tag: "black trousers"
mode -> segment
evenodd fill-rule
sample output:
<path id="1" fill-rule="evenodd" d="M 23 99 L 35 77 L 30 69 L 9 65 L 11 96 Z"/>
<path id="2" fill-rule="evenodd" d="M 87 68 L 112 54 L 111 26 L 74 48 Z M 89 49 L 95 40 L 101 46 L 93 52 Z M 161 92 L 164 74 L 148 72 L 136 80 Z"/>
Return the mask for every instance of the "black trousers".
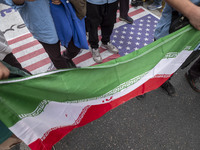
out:
<path id="1" fill-rule="evenodd" d="M 87 30 L 89 33 L 89 42 L 91 47 L 94 48 L 98 48 L 99 46 L 98 29 L 99 25 L 101 27 L 101 31 L 102 39 L 101 38 L 102 43 L 106 44 L 110 41 L 110 37 L 112 33 L 114 25 L 114 24 L 116 21 L 116 15 L 118 4 L 118 2 L 111 3 L 111 4 L 98 5 L 92 4 L 87 2 L 87 7 L 86 22 Z"/>
<path id="2" fill-rule="evenodd" d="M 120 10 L 120 17 L 124 18 L 128 16 L 129 6 L 129 0 L 118 0 L 119 2 L 120 8 L 119 6 Z"/>
<path id="3" fill-rule="evenodd" d="M 53 63 L 56 68 L 58 69 L 69 68 L 69 64 L 67 63 L 67 59 L 71 59 L 75 57 L 80 52 L 80 48 L 79 48 L 74 45 L 73 38 L 68 45 L 68 47 L 64 53 L 64 55 L 61 55 L 60 41 L 56 42 L 58 43 L 53 44 L 49 44 L 39 41 L 41 43 L 49 57 Z"/>
<path id="4" fill-rule="evenodd" d="M 27 70 L 21 66 L 21 65 L 13 54 L 14 53 L 10 53 L 7 55 L 6 56 L 3 60 L 5 62 L 10 65 L 14 67 L 19 68 L 19 69 L 24 71 L 31 75 L 31 73 Z"/>
<path id="5" fill-rule="evenodd" d="M 189 70 L 189 74 L 194 78 L 196 78 L 200 77 L 200 56 L 194 64 L 193 64 Z"/>

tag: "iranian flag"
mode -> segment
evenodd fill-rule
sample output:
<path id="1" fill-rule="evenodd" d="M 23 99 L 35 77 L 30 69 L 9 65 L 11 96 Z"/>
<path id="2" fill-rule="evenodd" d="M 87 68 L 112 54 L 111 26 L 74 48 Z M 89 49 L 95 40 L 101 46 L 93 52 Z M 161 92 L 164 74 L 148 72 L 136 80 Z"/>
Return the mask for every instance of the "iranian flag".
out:
<path id="1" fill-rule="evenodd" d="M 116 59 L 99 65 L 82 68 L 59 70 L 31 76 L 2 81 L 0 83 L 0 118 L 9 128 L 13 133 L 21 139 L 33 150 L 50 150 L 52 146 L 72 130 L 88 123 L 100 117 L 110 110 L 131 99 L 139 95 L 146 93 L 159 87 L 180 67 L 193 50 L 197 48 L 200 42 L 200 32 L 190 26 L 186 26 L 180 30 L 156 41 L 144 47 L 139 50 L 122 57 Z"/>

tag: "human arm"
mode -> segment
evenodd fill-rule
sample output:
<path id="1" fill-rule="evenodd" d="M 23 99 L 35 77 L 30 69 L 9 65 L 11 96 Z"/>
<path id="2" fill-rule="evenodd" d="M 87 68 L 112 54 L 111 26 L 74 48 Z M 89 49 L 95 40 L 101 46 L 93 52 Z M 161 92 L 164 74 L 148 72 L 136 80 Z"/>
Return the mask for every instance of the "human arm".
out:
<path id="1" fill-rule="evenodd" d="M 19 5 L 23 5 L 25 1 L 25 0 L 12 0 L 14 4 Z M 34 0 L 26 0 L 28 1 L 36 1 Z"/>
<path id="2" fill-rule="evenodd" d="M 7 67 L 5 67 L 0 61 L 0 80 L 5 79 L 7 79 L 10 73 L 10 72 Z"/>
<path id="3" fill-rule="evenodd" d="M 198 30 L 200 30 L 200 7 L 194 4 L 189 0 L 165 0 L 167 3 L 179 12 L 181 13 L 188 18 L 191 24 Z"/>
<path id="4" fill-rule="evenodd" d="M 61 1 L 59 0 L 52 0 L 52 4 L 59 5 L 61 4 Z"/>

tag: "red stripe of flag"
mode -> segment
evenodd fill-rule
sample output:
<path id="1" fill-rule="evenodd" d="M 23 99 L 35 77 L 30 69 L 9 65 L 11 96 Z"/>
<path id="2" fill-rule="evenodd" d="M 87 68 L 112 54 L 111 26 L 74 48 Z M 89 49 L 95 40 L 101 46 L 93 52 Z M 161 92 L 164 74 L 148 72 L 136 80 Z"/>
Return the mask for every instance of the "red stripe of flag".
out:
<path id="1" fill-rule="evenodd" d="M 23 35 L 14 39 L 8 41 L 9 46 L 10 45 L 21 41 L 26 39 L 33 36 L 31 35 L 33 34 L 29 33 L 24 35 Z"/>
<path id="2" fill-rule="evenodd" d="M 18 47 L 14 48 L 13 51 L 14 55 L 16 53 L 24 50 L 34 46 L 40 43 L 36 40 L 33 41 Z"/>
<path id="3" fill-rule="evenodd" d="M 23 62 L 29 60 L 27 59 L 31 59 L 44 53 L 45 53 L 45 51 L 42 47 L 41 49 L 39 49 L 36 51 L 29 53 L 18 58 L 17 58 L 19 62 Z"/>
<path id="4" fill-rule="evenodd" d="M 46 59 L 41 60 L 26 67 L 24 68 L 31 72 L 32 71 L 37 69 L 51 62 L 49 58 L 44 58 Z M 45 71 L 46 71 L 46 70 L 45 69 Z"/>

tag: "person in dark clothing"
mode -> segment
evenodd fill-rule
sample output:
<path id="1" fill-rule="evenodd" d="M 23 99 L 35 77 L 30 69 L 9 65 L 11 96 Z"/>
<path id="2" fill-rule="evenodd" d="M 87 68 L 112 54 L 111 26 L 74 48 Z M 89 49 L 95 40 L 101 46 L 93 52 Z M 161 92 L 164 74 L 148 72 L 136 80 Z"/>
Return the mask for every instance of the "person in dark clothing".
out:
<path id="1" fill-rule="evenodd" d="M 156 40 L 169 34 L 169 30 L 172 19 L 172 11 L 175 10 L 182 14 L 187 18 L 189 19 L 190 24 L 194 26 L 197 30 L 200 30 L 200 7 L 196 5 L 200 3 L 200 0 L 190 0 L 192 1 L 184 0 L 165 0 L 166 4 L 164 9 L 162 13 L 162 16 L 159 21 L 156 28 L 155 33 L 155 38 Z M 200 57 L 189 70 L 185 75 L 190 85 L 195 91 L 200 92 L 200 84 L 199 80 L 200 74 Z M 174 87 L 170 82 L 168 79 L 161 87 L 171 96 L 174 96 L 176 92 Z"/>
<path id="2" fill-rule="evenodd" d="M 129 6 L 129 0 L 119 0 L 119 5 L 120 15 L 119 19 L 122 21 L 124 21 L 130 24 L 134 23 L 133 22 L 133 19 L 132 18 L 128 16 Z"/>
<path id="3" fill-rule="evenodd" d="M 195 90 L 195 91 L 200 93 L 200 58 L 197 59 L 197 60 L 191 67 L 185 75 L 188 82 L 193 90 Z"/>
<path id="4" fill-rule="evenodd" d="M 24 71 L 29 74 L 32 74 L 29 71 L 24 68 L 23 68 L 14 55 L 13 56 L 12 50 L 8 44 L 7 41 L 4 36 L 2 32 L 0 30 L 0 60 L 1 60 L 7 63 L 12 66 L 20 69 Z"/>
<path id="5" fill-rule="evenodd" d="M 116 19 L 116 15 L 118 4 L 117 0 L 87 0 L 87 5 L 86 22 L 87 30 L 89 34 L 89 41 L 88 39 L 91 48 L 91 52 L 93 57 L 93 59 L 96 63 L 100 63 L 102 62 L 102 58 L 100 54 L 99 45 L 98 27 L 100 26 L 101 30 L 102 40 L 101 38 L 102 45 L 100 46 L 106 49 L 110 52 L 115 54 L 118 53 L 118 49 L 110 42 L 110 37 L 112 33 Z"/>
<path id="6" fill-rule="evenodd" d="M 60 42 L 58 38 L 55 26 L 50 12 L 49 1 L 50 0 L 44 0 L 40 1 L 34 0 L 5 0 L 5 4 L 9 5 L 10 6 L 14 9 L 18 10 L 19 13 L 27 27 L 34 37 L 35 38 L 41 43 L 56 69 L 71 68 L 76 66 L 72 60 L 74 58 L 70 56 L 72 55 L 68 55 L 70 51 L 71 52 L 78 54 L 80 52 L 80 48 L 79 48 L 74 45 L 73 39 L 72 37 L 71 41 L 66 49 L 67 53 L 61 54 Z"/>

